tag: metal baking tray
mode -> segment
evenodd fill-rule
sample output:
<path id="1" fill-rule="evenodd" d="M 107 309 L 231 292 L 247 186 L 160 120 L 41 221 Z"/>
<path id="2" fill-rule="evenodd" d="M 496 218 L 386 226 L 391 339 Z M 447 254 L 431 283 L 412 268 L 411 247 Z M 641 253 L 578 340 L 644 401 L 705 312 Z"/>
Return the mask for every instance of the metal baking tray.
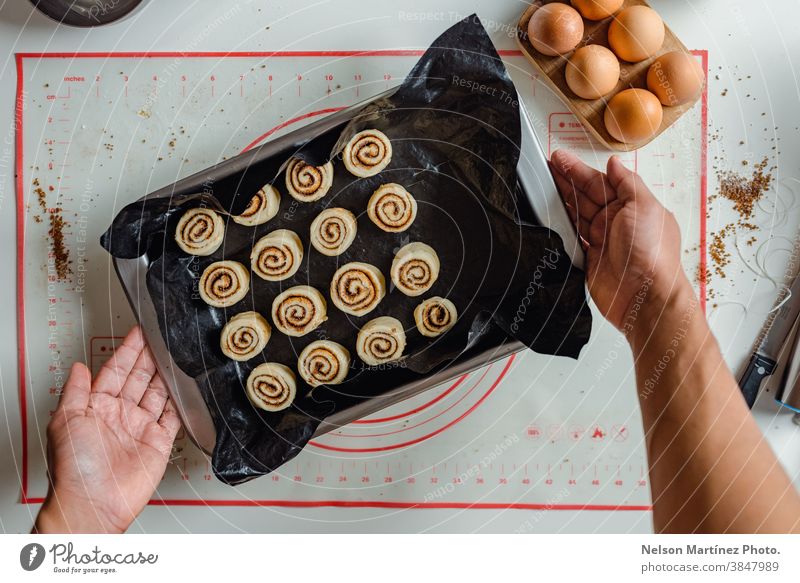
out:
<path id="1" fill-rule="evenodd" d="M 160 331 L 156 312 L 146 285 L 146 275 L 150 259 L 145 255 L 136 259 L 112 258 L 116 272 L 135 315 L 153 352 L 158 370 L 165 382 L 190 440 L 209 456 L 215 445 L 216 433 L 211 416 L 196 381 L 177 367 L 168 351 Z M 583 268 L 583 253 L 549 171 L 546 158 L 534 131 L 532 123 L 524 109 L 520 107 L 522 135 L 520 158 L 517 170 L 520 188 L 526 195 L 532 212 L 540 224 L 550 227 L 562 237 L 566 251 L 575 266 Z M 394 388 L 383 395 L 339 412 L 323 420 L 315 433 L 316 437 L 385 408 L 459 376 L 524 349 L 524 344 L 509 338 L 495 338 L 488 343 L 484 342 L 463 353 L 442 370 Z M 235 157 L 153 193 L 149 196 L 179 195 L 201 191 L 203 183 L 241 172 L 251 164 L 280 153 L 294 151 L 310 138 L 351 120 L 366 104 L 395 91 L 391 90 L 326 117 L 273 140 L 256 149 Z"/>

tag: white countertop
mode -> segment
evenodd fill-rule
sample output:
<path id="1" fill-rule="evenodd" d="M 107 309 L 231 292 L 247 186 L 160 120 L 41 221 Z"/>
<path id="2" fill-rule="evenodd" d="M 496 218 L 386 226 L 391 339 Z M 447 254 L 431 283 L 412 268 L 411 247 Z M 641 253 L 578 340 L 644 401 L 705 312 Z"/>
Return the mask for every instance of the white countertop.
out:
<path id="1" fill-rule="evenodd" d="M 236 51 L 424 48 L 451 23 L 475 11 L 482 18 L 499 49 L 516 48 L 509 29 L 527 5 L 515 0 L 442 0 L 433 8 L 430 2 L 411 0 L 404 2 L 309 1 L 275 2 L 198 0 L 194 2 L 152 2 L 121 23 L 91 30 L 60 27 L 19 1 L 0 4 L 0 215 L 0 264 L 7 273 L 13 273 L 16 247 L 13 159 L 15 52 L 90 51 Z M 799 0 L 764 0 L 733 4 L 725 0 L 652 0 L 652 4 L 689 49 L 709 49 L 709 98 L 709 194 L 715 193 L 716 175 L 711 166 L 724 162 L 731 166 L 776 155 L 771 146 L 779 143 L 777 190 L 787 201 L 800 195 L 800 132 L 797 112 L 800 106 L 800 90 L 796 73 L 800 66 L 800 37 L 795 29 Z M 239 508 L 147 508 L 136 530 L 209 532 L 224 531 L 514 531 L 525 519 L 521 511 Z M 19 491 L 15 460 L 19 458 L 19 432 L 15 281 L 9 275 L 0 279 L 0 350 L 0 391 L 6 430 L 0 436 L 0 531 L 27 531 L 37 508 L 18 504 Z M 755 281 L 750 271 L 731 268 L 725 281 L 711 281 L 719 307 L 708 314 L 729 363 L 739 370 L 777 293 L 769 281 Z M 644 513 L 564 512 L 538 513 L 532 531 L 630 532 L 650 529 L 649 519 Z M 777 453 L 796 481 L 800 475 L 800 430 L 768 399 L 762 399 L 754 412 Z M 712 204 L 708 230 L 731 221 L 733 215 Z M 770 272 L 780 277 L 788 255 L 776 251 L 766 262 Z M 785 213 L 793 234 L 800 223 L 800 210 L 795 205 Z M 206 32 L 213 21 L 213 34 Z"/>

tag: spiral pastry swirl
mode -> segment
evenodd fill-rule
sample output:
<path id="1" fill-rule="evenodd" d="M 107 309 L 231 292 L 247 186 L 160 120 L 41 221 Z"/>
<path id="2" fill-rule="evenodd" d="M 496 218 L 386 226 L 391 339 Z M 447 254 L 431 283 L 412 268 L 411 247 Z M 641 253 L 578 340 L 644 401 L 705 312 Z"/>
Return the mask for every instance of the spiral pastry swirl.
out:
<path id="1" fill-rule="evenodd" d="M 355 316 L 362 316 L 373 310 L 386 294 L 385 278 L 377 268 L 369 264 L 358 262 L 352 262 L 344 265 L 336 271 L 331 282 L 330 293 L 334 305 L 342 311 Z"/>
<path id="2" fill-rule="evenodd" d="M 454 326 L 457 320 L 457 311 L 455 305 L 448 299 L 436 296 L 425 300 L 415 308 L 414 313 L 415 322 L 419 331 L 423 336 L 430 337 L 436 337 L 446 332 Z"/>
<path id="3" fill-rule="evenodd" d="M 346 145 L 343 152 L 343 163 L 349 172 L 358 177 L 369 177 L 377 174 L 387 167 L 391 160 L 392 154 L 391 142 L 386 135 L 376 129 L 368 129 L 358 133 L 351 138 Z"/>
<path id="4" fill-rule="evenodd" d="M 241 214 L 231 218 L 237 223 L 246 226 L 255 226 L 263 224 L 270 220 L 277 214 L 280 204 L 280 194 L 278 190 L 271 185 L 267 184 L 260 189 L 251 199 L 245 211 Z"/>
<path id="5" fill-rule="evenodd" d="M 288 408 L 294 400 L 296 395 L 296 379 L 294 373 L 284 365 L 276 363 L 263 363 L 251 371 L 246 383 L 246 394 L 253 405 L 265 411 L 276 412 Z"/>
<path id="6" fill-rule="evenodd" d="M 250 276 L 245 266 L 238 262 L 225 260 L 210 264 L 202 273 L 199 284 L 199 295 L 209 305 L 221 308 L 230 306 L 243 299 L 249 290 Z"/>
<path id="7" fill-rule="evenodd" d="M 181 249 L 187 253 L 198 256 L 208 256 L 215 252 L 223 242 L 225 229 L 223 220 L 216 212 L 208 208 L 194 208 L 186 211 L 180 219 L 176 228 L 175 237 L 176 242 Z"/>
<path id="8" fill-rule="evenodd" d="M 263 279 L 269 281 L 279 281 L 289 278 L 297 272 L 302 262 L 303 256 L 303 245 L 297 234 L 292 231 L 284 229 L 279 229 L 264 236 L 255 244 L 251 253 L 251 266 L 254 273 Z"/>
<path id="9" fill-rule="evenodd" d="M 223 328 L 220 340 L 221 350 L 228 358 L 238 361 L 247 361 L 260 353 L 265 347 L 271 337 L 271 327 L 264 317 L 253 311 L 238 314 L 229 320 Z"/>
<path id="10" fill-rule="evenodd" d="M 417 204 L 415 198 L 401 185 L 393 183 L 381 185 L 374 193 L 368 203 L 367 210 L 369 218 L 382 230 L 388 232 L 402 232 L 408 229 L 416 218 L 417 210 Z"/>
<path id="11" fill-rule="evenodd" d="M 404 294 L 412 297 L 421 295 L 431 288 L 439 276 L 440 264 L 438 256 L 434 250 L 426 244 L 419 242 L 413 242 L 402 247 L 396 254 L 391 267 L 391 279 L 395 286 Z"/>
<path id="12" fill-rule="evenodd" d="M 335 342 L 324 340 L 311 342 L 301 353 L 298 360 L 298 370 L 300 375 L 310 386 L 329 385 L 339 384 L 344 381 L 348 373 L 350 362 L 350 353 L 345 347 Z"/>
<path id="13" fill-rule="evenodd" d="M 301 202 L 312 202 L 320 199 L 326 195 L 332 185 L 333 179 L 333 166 L 330 161 L 322 166 L 312 166 L 297 158 L 290 159 L 286 172 L 286 189 L 292 197 Z"/>
<path id="14" fill-rule="evenodd" d="M 357 352 L 362 361 L 369 366 L 373 366 L 397 360 L 402 357 L 406 344 L 406 337 L 404 329 L 400 321 L 395 318 L 387 316 L 383 316 L 371 320 L 362 327 L 357 336 Z"/>
<path id="15" fill-rule="evenodd" d="M 357 231 L 357 220 L 351 211 L 341 208 L 330 208 L 321 212 L 312 222 L 310 230 L 310 240 L 315 249 L 326 256 L 337 256 L 347 250 L 354 241 Z"/>
<path id="16" fill-rule="evenodd" d="M 275 327 L 286 335 L 296 337 L 302 336 L 314 330 L 327 319 L 327 304 L 322 294 L 314 288 L 306 285 L 292 287 L 281 293 L 273 300 L 272 309 L 272 317 Z"/>

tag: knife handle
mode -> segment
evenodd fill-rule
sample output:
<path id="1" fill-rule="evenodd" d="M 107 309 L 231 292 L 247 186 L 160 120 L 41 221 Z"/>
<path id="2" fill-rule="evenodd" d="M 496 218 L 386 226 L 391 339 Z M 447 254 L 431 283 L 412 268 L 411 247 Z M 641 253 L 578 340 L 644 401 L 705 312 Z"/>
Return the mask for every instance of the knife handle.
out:
<path id="1" fill-rule="evenodd" d="M 756 400 L 761 385 L 764 379 L 775 371 L 777 365 L 776 361 L 762 355 L 754 354 L 740 380 L 739 385 L 749 409 L 752 408 Z"/>

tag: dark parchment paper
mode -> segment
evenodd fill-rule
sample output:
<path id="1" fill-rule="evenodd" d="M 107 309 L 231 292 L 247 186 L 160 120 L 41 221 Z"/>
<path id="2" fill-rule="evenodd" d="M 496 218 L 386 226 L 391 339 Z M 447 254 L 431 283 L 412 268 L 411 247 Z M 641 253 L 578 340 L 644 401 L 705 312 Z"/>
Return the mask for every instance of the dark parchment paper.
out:
<path id="1" fill-rule="evenodd" d="M 271 471 L 299 453 L 324 417 L 379 395 L 441 367 L 488 335 L 511 335 L 540 353 L 577 357 L 590 335 L 591 317 L 586 304 L 583 272 L 573 267 L 556 233 L 520 219 L 516 171 L 521 137 L 517 93 L 484 28 L 473 15 L 444 32 L 424 54 L 401 86 L 392 94 L 367 104 L 348 122 L 316 134 L 313 124 L 302 129 L 307 137 L 286 150 L 260 160 L 256 155 L 244 169 L 196 183 L 203 186 L 187 193 L 180 183 L 125 207 L 100 241 L 113 256 L 131 258 L 146 254 L 150 260 L 147 283 L 170 354 L 179 367 L 198 381 L 214 420 L 218 436 L 211 463 L 218 478 L 233 485 Z M 219 332 L 230 317 L 245 310 L 257 310 L 268 318 L 273 297 L 288 287 L 306 283 L 322 291 L 328 300 L 329 284 L 336 268 L 348 261 L 364 261 L 378 266 L 389 282 L 389 269 L 395 250 L 411 241 L 425 241 L 437 251 L 441 261 L 441 276 L 428 294 L 412 299 L 392 289 L 375 311 L 360 319 L 340 312 L 328 301 L 329 318 L 319 329 L 301 338 L 288 338 L 276 330 L 262 355 L 244 364 L 225 359 L 219 347 Z M 280 413 L 264 413 L 251 406 L 243 389 L 249 372 L 263 361 L 281 362 L 296 370 L 296 358 L 307 344 L 322 337 L 344 343 L 354 358 L 346 383 L 312 391 L 298 377 L 298 395 L 292 407 Z M 271 283 L 252 276 L 249 296 L 229 309 L 208 307 L 196 294 L 199 276 L 208 264 L 225 258 L 248 265 L 253 242 L 274 229 L 292 229 L 302 238 L 306 252 L 301 269 L 289 280 Z M 185 209 L 204 204 L 235 215 L 242 211 L 254 192 L 270 181 L 282 192 L 280 213 L 265 225 L 253 228 L 227 221 L 224 245 L 210 257 L 191 257 L 182 252 L 172 239 L 177 221 Z M 406 325 L 408 339 L 407 356 L 401 363 L 367 369 L 356 356 L 355 337 L 363 323 L 380 315 L 393 315 Z M 366 216 L 367 201 L 378 185 L 389 182 L 402 183 L 416 198 L 420 209 L 411 229 L 397 235 L 380 231 Z M 350 136 L 366 128 L 378 128 L 390 138 L 394 152 L 390 166 L 374 178 L 359 179 L 346 172 L 339 155 Z M 352 246 L 337 259 L 321 255 L 309 245 L 309 226 L 320 211 L 329 206 L 343 206 L 358 216 L 358 234 Z M 292 155 L 317 165 L 333 159 L 335 179 L 330 193 L 318 202 L 298 204 L 285 192 L 283 168 Z M 449 297 L 459 309 L 459 322 L 450 332 L 432 341 L 419 334 L 414 325 L 413 310 L 422 299 L 434 295 Z"/>

